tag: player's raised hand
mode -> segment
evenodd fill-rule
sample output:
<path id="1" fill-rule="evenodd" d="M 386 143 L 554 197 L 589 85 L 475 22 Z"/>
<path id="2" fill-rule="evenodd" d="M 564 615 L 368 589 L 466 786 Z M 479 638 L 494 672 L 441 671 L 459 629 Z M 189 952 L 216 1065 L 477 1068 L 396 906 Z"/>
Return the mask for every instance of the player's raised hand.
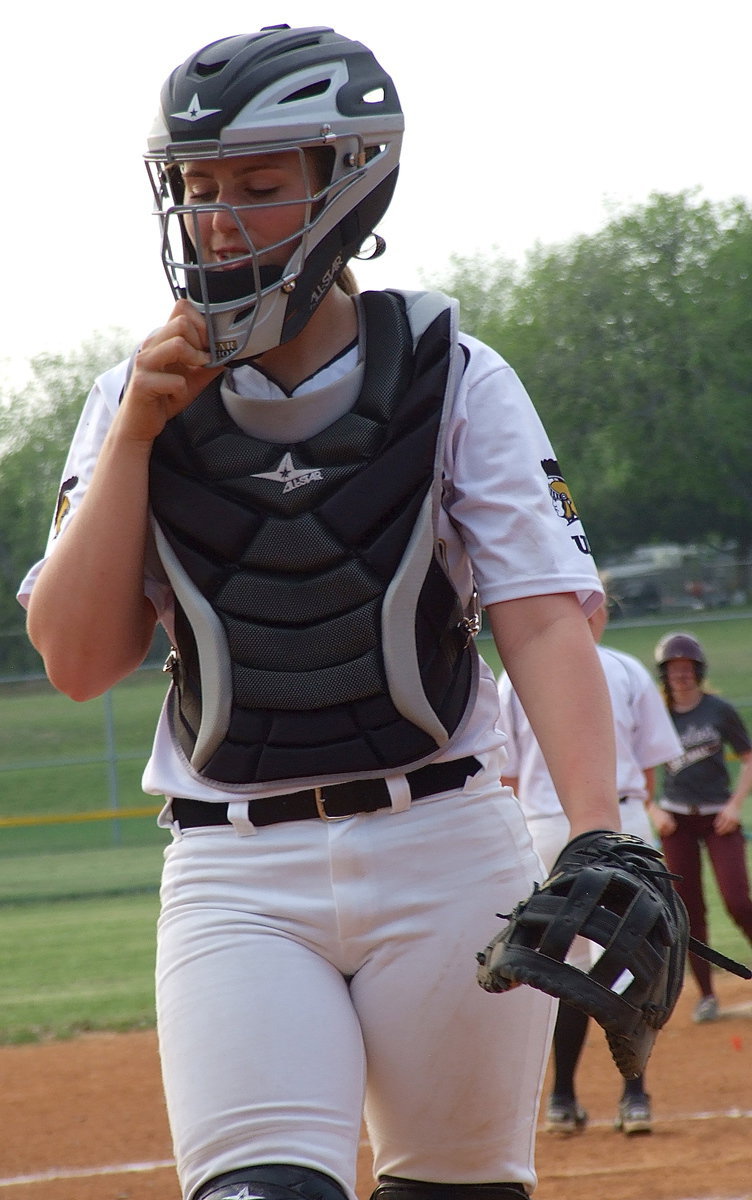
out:
<path id="1" fill-rule="evenodd" d="M 166 324 L 149 335 L 136 353 L 132 372 L 121 405 L 121 431 L 134 440 L 151 442 L 159 435 L 168 420 L 187 407 L 214 378 L 222 373 L 222 366 L 207 367 L 210 358 L 204 319 L 187 300 L 178 300 Z"/>

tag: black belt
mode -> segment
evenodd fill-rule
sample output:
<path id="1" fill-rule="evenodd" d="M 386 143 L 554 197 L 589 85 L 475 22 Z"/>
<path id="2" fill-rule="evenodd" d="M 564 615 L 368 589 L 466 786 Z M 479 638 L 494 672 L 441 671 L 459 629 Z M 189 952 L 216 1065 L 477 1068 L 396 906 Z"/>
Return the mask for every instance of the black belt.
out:
<path id="1" fill-rule="evenodd" d="M 247 817 L 255 827 L 318 817 L 328 821 L 392 807 L 392 800 L 384 777 L 350 781 L 284 794 L 252 799 L 247 802 Z M 413 800 L 461 788 L 469 777 L 474 776 L 482 767 L 475 757 L 465 757 L 447 762 L 430 764 L 405 775 Z M 181 828 L 187 828 L 231 824 L 226 803 L 207 802 L 178 796 L 172 800 L 172 816 Z"/>

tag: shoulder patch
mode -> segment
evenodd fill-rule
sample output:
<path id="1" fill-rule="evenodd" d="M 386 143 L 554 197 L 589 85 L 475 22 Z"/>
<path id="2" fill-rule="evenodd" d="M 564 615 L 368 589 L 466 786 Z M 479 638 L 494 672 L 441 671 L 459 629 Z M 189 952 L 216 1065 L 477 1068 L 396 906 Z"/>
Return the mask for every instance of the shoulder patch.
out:
<path id="1" fill-rule="evenodd" d="M 62 483 L 57 499 L 54 518 L 54 536 L 57 537 L 61 531 L 64 521 L 70 510 L 70 494 L 75 488 L 79 481 L 79 476 L 71 476 Z"/>
<path id="2" fill-rule="evenodd" d="M 579 519 L 570 490 L 561 473 L 557 459 L 546 459 L 541 461 L 541 466 L 547 477 L 550 495 L 554 509 L 558 516 L 565 520 L 568 525 Z"/>
<path id="3" fill-rule="evenodd" d="M 568 486 L 561 473 L 560 467 L 556 459 L 545 459 L 541 461 L 541 466 L 547 477 L 550 498 L 556 515 L 562 519 L 569 528 L 577 523 L 578 532 L 571 532 L 569 536 L 579 551 L 590 557 L 592 553 L 589 542 L 579 523 L 580 519 Z"/>

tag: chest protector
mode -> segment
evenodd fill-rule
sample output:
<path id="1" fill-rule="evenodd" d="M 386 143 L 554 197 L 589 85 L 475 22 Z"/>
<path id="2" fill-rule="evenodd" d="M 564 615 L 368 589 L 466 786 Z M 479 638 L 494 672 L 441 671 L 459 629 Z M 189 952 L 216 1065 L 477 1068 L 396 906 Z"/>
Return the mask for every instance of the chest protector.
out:
<path id="1" fill-rule="evenodd" d="M 194 771 L 208 782 L 247 793 L 304 782 L 318 784 L 394 773 L 426 762 L 447 748 L 462 726 L 476 693 L 477 658 L 463 607 L 442 565 L 434 531 L 440 495 L 445 417 L 464 361 L 453 327 L 455 311 L 443 296 L 412 295 L 410 309 L 423 313 L 424 329 L 414 336 L 401 294 L 374 291 L 360 297 L 366 332 L 365 371 L 355 406 L 315 436 L 291 444 L 271 443 L 246 435 L 226 412 L 216 380 L 185 411 L 171 420 L 154 444 L 150 473 L 150 494 L 157 546 L 176 598 L 173 686 L 168 701 L 174 735 Z"/>

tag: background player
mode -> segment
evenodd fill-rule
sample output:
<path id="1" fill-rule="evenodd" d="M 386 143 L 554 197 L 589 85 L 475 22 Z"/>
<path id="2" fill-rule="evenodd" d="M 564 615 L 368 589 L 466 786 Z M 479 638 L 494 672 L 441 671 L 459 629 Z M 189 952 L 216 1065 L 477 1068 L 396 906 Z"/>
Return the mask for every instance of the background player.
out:
<path id="1" fill-rule="evenodd" d="M 650 842 L 654 839 L 645 808 L 655 793 L 655 768 L 677 754 L 680 744 L 658 690 L 645 666 L 630 655 L 599 645 L 598 652 L 607 680 L 615 726 L 617 757 L 617 783 L 623 831 Z M 498 681 L 503 727 L 508 735 L 508 761 L 502 782 L 516 790 L 536 848 L 549 872 L 569 837 L 569 824 L 561 807 L 544 758 L 524 710 L 506 673 Z M 560 1001 L 555 1029 L 553 1048 L 554 1078 L 546 1115 L 546 1131 L 570 1134 L 585 1127 L 588 1115 L 576 1099 L 575 1074 L 586 1037 L 589 1017 L 580 1010 Z M 628 1135 L 651 1132 L 650 1101 L 643 1076 L 624 1081 L 615 1127 Z M 568 961 L 587 971 L 599 947 L 579 937 Z M 599 642 L 608 621 L 605 603 L 589 619 L 594 639 Z"/>
<path id="2" fill-rule="evenodd" d="M 561 481 L 549 441 L 516 375 L 493 351 L 456 331 L 456 307 L 440 295 L 349 294 L 335 282 L 386 211 L 396 181 L 403 121 L 394 83 L 364 46 L 327 29 L 276 27 L 205 46 L 174 71 L 165 85 L 147 156 L 162 227 L 163 261 L 177 301 L 164 326 L 146 337 L 136 356 L 96 380 L 65 465 L 70 504 L 60 532 L 21 586 L 30 634 L 55 685 L 78 700 L 97 695 L 139 666 L 159 619 L 173 642 L 171 688 L 144 777 L 145 790 L 166 796 L 161 822 L 173 831 L 162 882 L 157 971 L 158 1032 L 165 1090 L 183 1196 L 192 1200 L 352 1200 L 364 1099 L 380 1199 L 432 1200 L 444 1184 L 456 1200 L 520 1198 L 533 1188 L 532 1137 L 552 1024 L 552 1003 L 543 993 L 490 997 L 477 986 L 475 953 L 540 873 L 519 806 L 500 786 L 503 757 L 494 677 L 474 653 L 474 587 L 548 759 L 574 832 L 619 826 L 607 692 L 585 617 L 602 595 L 576 514 L 557 515 L 550 483 Z M 448 164 L 441 162 L 425 202 L 440 203 Z"/>
<path id="3" fill-rule="evenodd" d="M 752 746 L 746 726 L 731 704 L 703 688 L 708 663 L 701 643 L 693 635 L 677 631 L 660 638 L 655 650 L 655 658 L 668 707 L 682 744 L 682 752 L 667 765 L 662 796 L 650 807 L 650 816 L 660 837 L 668 868 L 677 875 L 676 887 L 687 908 L 692 936 L 707 943 L 708 933 L 702 874 L 702 846 L 706 849 L 728 915 L 752 944 L 752 903 L 741 819 L 743 802 L 752 789 Z M 713 1021 L 719 1015 L 709 962 L 691 953 L 688 962 L 701 994 L 693 1014 L 696 1022 Z M 740 759 L 741 766 L 733 788 L 724 755 L 728 745 Z"/>

